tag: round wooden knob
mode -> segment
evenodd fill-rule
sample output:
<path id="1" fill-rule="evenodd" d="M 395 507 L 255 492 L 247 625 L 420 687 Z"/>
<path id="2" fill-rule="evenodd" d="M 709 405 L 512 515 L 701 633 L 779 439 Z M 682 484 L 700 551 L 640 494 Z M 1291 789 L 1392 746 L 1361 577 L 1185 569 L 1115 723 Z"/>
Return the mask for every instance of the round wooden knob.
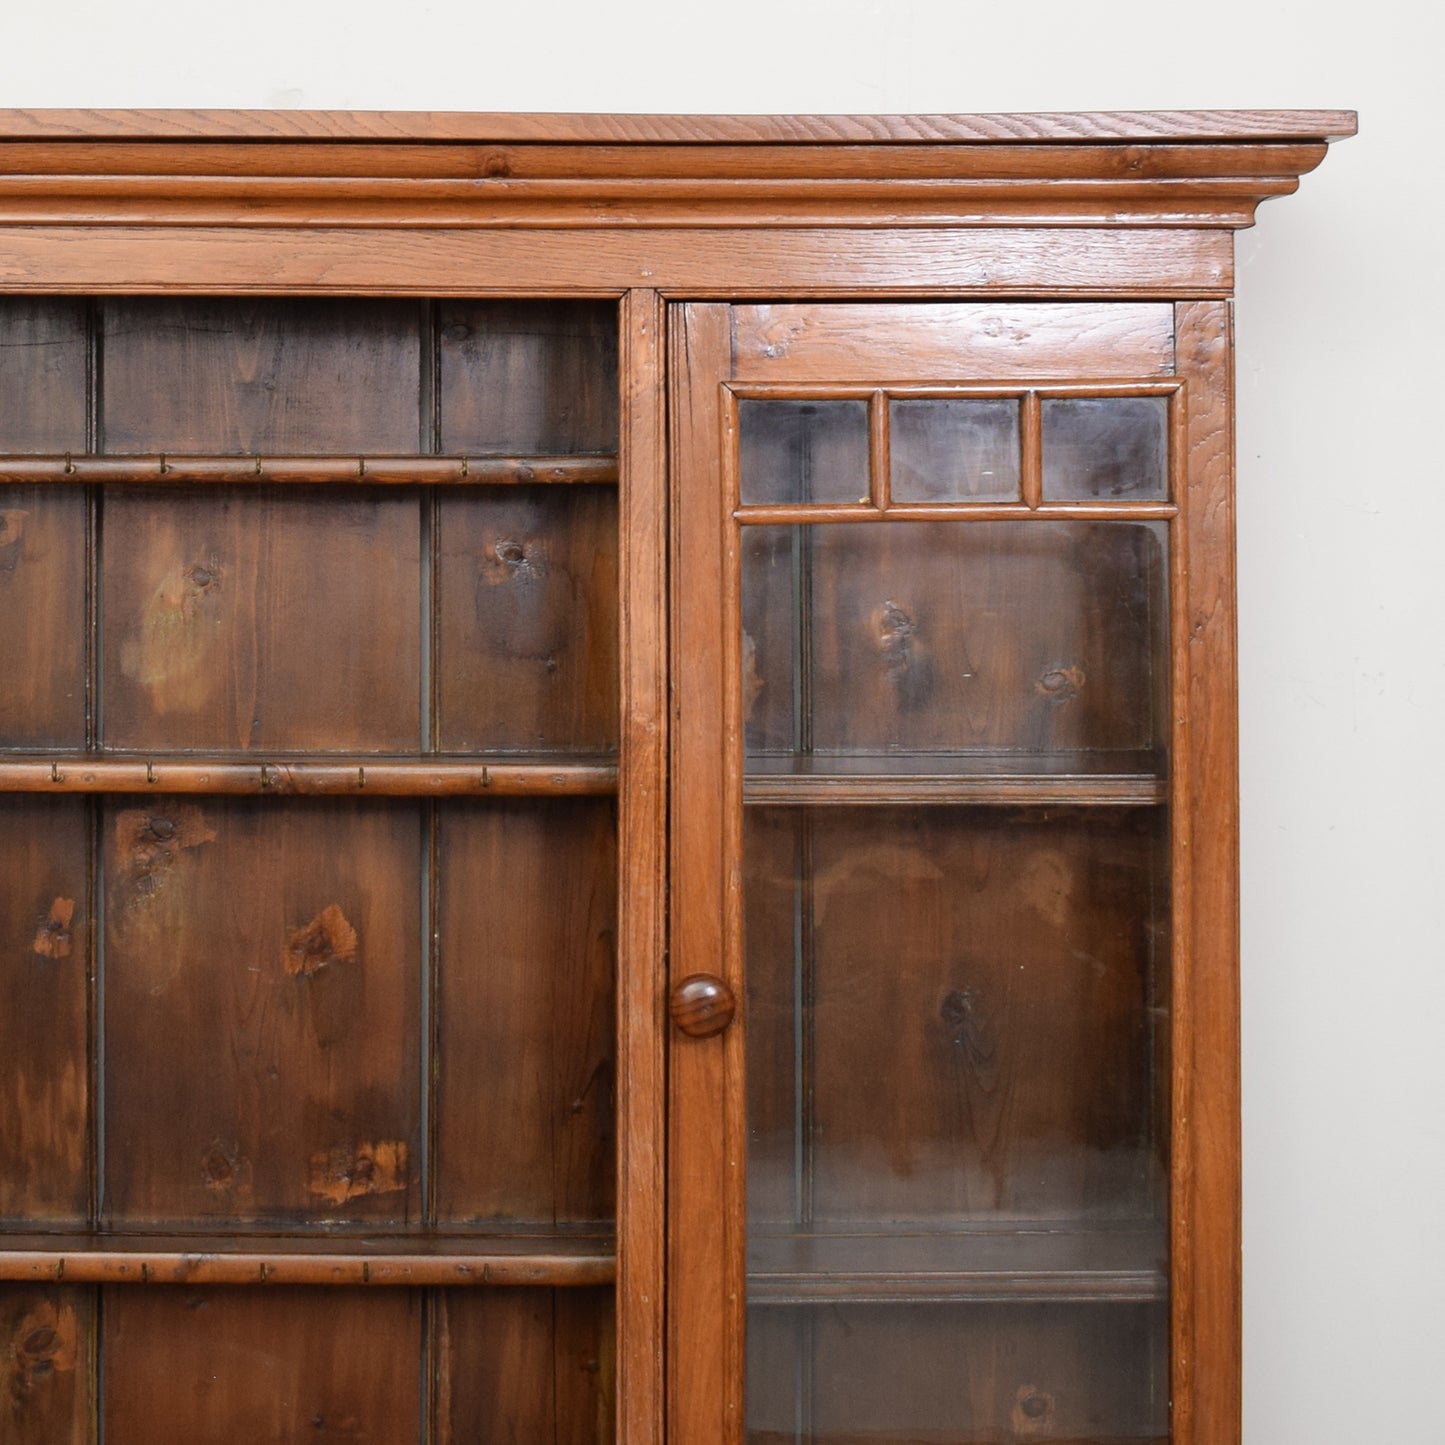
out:
<path id="1" fill-rule="evenodd" d="M 670 1005 L 671 1019 L 681 1031 L 692 1037 L 702 1038 L 720 1033 L 730 1025 L 736 1013 L 736 998 L 731 988 L 722 980 L 712 975 L 694 974 L 680 981 L 673 990 Z"/>

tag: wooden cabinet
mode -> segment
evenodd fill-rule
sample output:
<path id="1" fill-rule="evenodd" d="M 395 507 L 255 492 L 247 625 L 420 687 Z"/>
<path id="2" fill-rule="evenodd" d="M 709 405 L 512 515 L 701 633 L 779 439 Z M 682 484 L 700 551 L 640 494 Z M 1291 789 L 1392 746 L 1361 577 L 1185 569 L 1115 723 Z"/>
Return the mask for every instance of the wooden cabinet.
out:
<path id="1" fill-rule="evenodd" d="M 763 119 L 8 112 L 0 125 L 0 1247 L 0 1441 L 312 1440 L 660 1445 L 1228 1441 L 1238 1439 L 1239 1239 L 1230 319 L 1233 232 L 1354 128 L 1344 113 Z"/>

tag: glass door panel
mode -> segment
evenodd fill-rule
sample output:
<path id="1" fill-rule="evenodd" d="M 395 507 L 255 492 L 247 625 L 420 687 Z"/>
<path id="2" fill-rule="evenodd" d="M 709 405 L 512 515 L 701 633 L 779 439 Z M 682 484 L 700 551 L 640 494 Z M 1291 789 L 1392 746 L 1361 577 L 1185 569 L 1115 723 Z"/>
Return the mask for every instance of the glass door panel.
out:
<path id="1" fill-rule="evenodd" d="M 1168 1436 L 1168 1195 L 1171 866 L 1168 810 L 1169 520 L 1157 514 L 1168 463 L 1130 452 L 1089 413 L 1057 444 L 1068 414 L 1036 398 L 928 400 L 877 394 L 861 437 L 862 402 L 745 399 L 739 456 L 737 710 L 742 738 L 742 947 L 746 1028 L 746 1437 L 758 1445 L 1158 1441 Z M 1117 413 L 1162 439 L 1168 400 L 1151 395 Z M 1156 511 L 1107 500 L 1075 518 L 1041 501 L 1145 496 Z M 835 497 L 847 512 L 808 510 Z"/>

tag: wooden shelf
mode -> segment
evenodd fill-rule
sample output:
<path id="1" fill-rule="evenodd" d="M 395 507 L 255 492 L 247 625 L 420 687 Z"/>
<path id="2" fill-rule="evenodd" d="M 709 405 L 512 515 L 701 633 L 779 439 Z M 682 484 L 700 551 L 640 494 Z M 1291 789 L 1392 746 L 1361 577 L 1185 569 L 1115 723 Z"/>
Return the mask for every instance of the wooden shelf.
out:
<path id="1" fill-rule="evenodd" d="M 1162 1224 L 1095 1227 L 1038 1223 L 1006 1231 L 864 1233 L 751 1233 L 748 1252 L 748 1301 L 753 1304 L 1072 1301 L 1123 1302 L 1159 1301 L 1167 1298 L 1166 1241 Z"/>
<path id="2" fill-rule="evenodd" d="M 615 1248 L 611 1235 L 539 1232 L 495 1235 L 148 1235 L 107 1233 L 0 1235 L 0 1280 L 93 1283 L 227 1285 L 581 1286 L 613 1284 L 616 1276 Z"/>
<path id="3" fill-rule="evenodd" d="M 1015 753 L 792 755 L 754 756 L 747 759 L 744 781 L 744 802 L 751 804 L 917 805 L 922 804 L 1024 804 L 1146 806 L 1166 802 L 1169 789 L 1152 754 L 1102 752 L 1041 755 Z"/>
<path id="4" fill-rule="evenodd" d="M 286 796 L 343 796 L 444 797 L 467 796 L 586 796 L 615 794 L 619 772 L 615 758 L 592 755 L 445 755 L 400 757 L 371 755 L 289 757 L 283 754 L 262 755 L 153 753 L 0 755 L 0 793 L 129 793 Z"/>
<path id="5" fill-rule="evenodd" d="M 316 456 L 262 457 L 258 455 L 169 456 L 164 454 L 95 456 L 78 453 L 45 456 L 0 455 L 0 483 L 143 486 L 302 484 L 306 485 L 439 486 L 554 484 L 615 484 L 619 478 L 616 454 L 497 456 Z"/>

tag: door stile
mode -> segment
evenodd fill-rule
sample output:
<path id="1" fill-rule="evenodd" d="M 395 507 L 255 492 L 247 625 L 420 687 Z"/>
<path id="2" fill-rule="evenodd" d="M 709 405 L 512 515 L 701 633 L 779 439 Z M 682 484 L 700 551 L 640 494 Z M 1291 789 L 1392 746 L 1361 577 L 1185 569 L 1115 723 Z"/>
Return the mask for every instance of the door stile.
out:
<path id="1" fill-rule="evenodd" d="M 730 313 L 726 306 L 691 304 L 672 312 L 673 419 L 674 505 L 673 757 L 671 986 L 692 974 L 718 975 L 742 998 L 741 962 L 729 947 L 740 859 L 728 851 L 735 825 L 729 821 L 730 775 L 738 766 L 724 720 L 736 711 L 727 694 L 724 657 L 738 619 L 723 599 L 729 595 L 724 527 L 723 448 L 727 446 L 721 383 L 731 369 Z M 671 1034 L 669 1150 L 669 1344 L 674 1366 L 669 1389 L 669 1438 L 676 1445 L 734 1445 L 742 1439 L 743 1219 L 743 1029 L 741 1020 L 720 1034 L 698 1039 Z"/>
<path id="2" fill-rule="evenodd" d="M 1186 691 L 1176 697 L 1176 713 L 1189 716 L 1185 769 L 1194 786 L 1178 804 L 1175 833 L 1188 839 L 1187 879 L 1191 913 L 1177 923 L 1181 977 L 1189 999 L 1185 1017 L 1176 1017 L 1176 1095 L 1173 1173 L 1176 1209 L 1173 1384 L 1175 1445 L 1236 1445 L 1240 1438 L 1241 1294 L 1238 876 L 1238 757 L 1237 753 L 1233 439 L 1231 423 L 1232 312 L 1225 302 L 1194 301 L 1176 306 L 1177 369 L 1186 382 L 1187 493 L 1179 522 L 1188 563 Z"/>
<path id="3" fill-rule="evenodd" d="M 667 831 L 667 489 L 665 351 L 666 308 L 656 290 L 628 291 L 621 304 L 619 506 L 621 749 L 619 778 L 618 1131 L 617 1433 L 623 1445 L 661 1445 L 663 1438 L 663 1329 L 665 1208 Z"/>

